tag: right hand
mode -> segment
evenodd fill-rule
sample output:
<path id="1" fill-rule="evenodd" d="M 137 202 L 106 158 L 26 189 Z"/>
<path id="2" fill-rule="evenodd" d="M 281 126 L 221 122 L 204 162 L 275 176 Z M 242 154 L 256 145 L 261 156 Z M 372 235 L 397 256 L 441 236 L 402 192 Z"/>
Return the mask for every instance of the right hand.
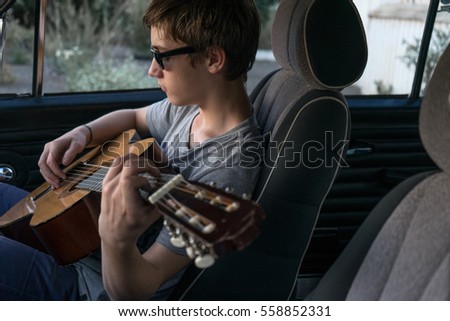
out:
<path id="1" fill-rule="evenodd" d="M 60 187 L 61 180 L 66 179 L 66 176 L 60 165 L 66 166 L 73 162 L 76 156 L 85 149 L 89 138 L 89 134 L 88 129 L 80 126 L 58 138 L 46 144 L 38 162 L 41 174 L 47 182 L 55 188 Z"/>

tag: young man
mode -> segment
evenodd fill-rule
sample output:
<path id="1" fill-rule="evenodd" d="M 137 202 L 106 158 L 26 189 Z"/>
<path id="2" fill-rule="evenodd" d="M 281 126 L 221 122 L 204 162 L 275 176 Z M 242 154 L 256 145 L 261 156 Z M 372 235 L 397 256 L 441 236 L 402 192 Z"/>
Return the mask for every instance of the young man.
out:
<path id="1" fill-rule="evenodd" d="M 166 100 L 141 109 L 116 111 L 83 126 L 78 127 L 46 145 L 39 161 L 40 170 L 46 181 L 57 188 L 66 177 L 59 165 L 69 165 L 86 146 L 100 144 L 128 129 L 135 128 L 141 137 L 152 136 L 160 143 L 174 170 L 180 173 L 188 180 L 207 183 L 215 180 L 221 188 L 231 187 L 238 193 L 252 193 L 259 171 L 261 140 L 245 88 L 246 74 L 253 64 L 259 38 L 260 26 L 257 11 L 253 0 L 152 0 L 145 14 L 144 22 L 150 29 L 153 57 L 148 74 L 155 78 L 167 96 Z M 139 300 L 164 298 L 191 262 L 184 250 L 171 245 L 167 230 L 163 227 L 156 241 L 142 250 L 137 247 L 138 240 L 160 216 L 155 209 L 141 198 L 139 189 L 149 189 L 149 182 L 138 174 L 146 172 L 158 176 L 158 170 L 151 166 L 138 166 L 136 157 L 117 158 L 103 181 L 99 232 L 101 239 L 101 260 L 94 254 L 70 266 L 61 267 L 49 256 L 5 238 L 0 238 L 0 256 L 10 263 L 0 265 L 0 299 L 40 300 L 96 299 L 105 291 L 112 300 Z M 18 274 L 28 275 L 26 279 Z"/>

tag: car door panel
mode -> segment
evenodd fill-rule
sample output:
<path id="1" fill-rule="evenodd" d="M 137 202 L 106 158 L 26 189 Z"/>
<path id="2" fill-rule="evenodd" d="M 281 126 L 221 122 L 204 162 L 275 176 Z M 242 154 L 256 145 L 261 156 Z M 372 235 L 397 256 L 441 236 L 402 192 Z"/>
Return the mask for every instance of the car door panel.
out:
<path id="1" fill-rule="evenodd" d="M 350 97 L 349 102 L 352 120 L 352 131 L 345 165 L 341 170 L 324 203 L 308 250 L 305 256 L 301 270 L 301 274 L 319 273 L 326 271 L 348 242 L 368 214 L 384 195 L 388 193 L 392 188 L 405 179 L 417 173 L 436 169 L 435 165 L 426 153 L 421 142 L 418 129 L 419 106 L 420 100 L 412 103 L 402 99 L 396 101 L 375 99 L 371 100 L 353 100 Z M 378 101 L 379 106 L 373 106 Z"/>

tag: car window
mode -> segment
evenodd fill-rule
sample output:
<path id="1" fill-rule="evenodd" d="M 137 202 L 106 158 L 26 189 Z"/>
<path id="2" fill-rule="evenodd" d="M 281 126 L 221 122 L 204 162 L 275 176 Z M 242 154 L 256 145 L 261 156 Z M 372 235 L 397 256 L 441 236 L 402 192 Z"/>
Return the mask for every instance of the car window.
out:
<path id="1" fill-rule="evenodd" d="M 360 12 L 366 32 L 369 53 L 367 67 L 362 78 L 354 85 L 359 93 L 372 95 L 399 94 L 410 94 L 419 50 L 420 41 L 424 31 L 424 25 L 430 3 L 430 0 L 379 0 L 375 1 L 355 0 L 354 2 Z M 436 24 L 436 29 L 442 30 L 444 37 L 449 38 L 448 28 L 450 25 L 448 19 L 440 18 L 440 22 Z M 444 47 L 440 45 L 440 53 Z M 424 83 L 429 78 L 425 76 Z"/>
<path id="2" fill-rule="evenodd" d="M 150 59 L 149 50 L 150 46 L 148 33 L 142 22 L 142 17 L 149 0 L 97 0 L 91 1 L 55 0 L 47 2 L 47 14 L 45 34 L 45 60 L 43 86 L 43 93 L 84 92 L 148 88 L 157 88 L 157 82 L 147 76 Z M 34 11 L 35 0 L 16 1 L 12 11 L 8 37 L 8 64 L 4 66 L 8 78 L 3 77 L 0 93 L 30 93 L 32 84 Z M 256 0 L 262 19 L 262 32 L 260 49 L 255 67 L 250 73 L 247 85 L 249 93 L 261 78 L 269 72 L 277 68 L 270 46 L 271 24 L 279 0 Z M 27 44 L 25 49 L 23 44 Z"/>
<path id="3" fill-rule="evenodd" d="M 450 1 L 446 1 L 442 1 L 439 7 L 438 11 L 428 52 L 421 89 L 422 95 L 431 76 L 435 66 L 439 58 L 443 51 L 447 46 L 450 42 Z M 410 44 L 409 50 L 411 51 L 411 56 L 416 58 L 417 54 L 418 40 L 416 38 L 414 43 Z M 447 2 L 447 4 L 443 3 Z"/>
<path id="4" fill-rule="evenodd" d="M 47 9 L 43 87 L 43 93 L 87 92 L 98 91 L 149 88 L 157 88 L 157 82 L 147 76 L 150 61 L 148 33 L 142 22 L 142 15 L 149 0 L 54 0 L 48 2 Z M 354 0 L 362 19 L 366 32 L 369 56 L 366 70 L 358 82 L 343 91 L 348 95 L 408 95 L 411 91 L 419 49 L 430 0 Z M 5 49 L 5 59 L 1 76 L 0 93 L 22 94 L 31 92 L 33 64 L 34 12 L 35 0 L 22 0 L 16 2 L 11 13 L 8 17 L 8 31 Z M 262 27 L 260 46 L 254 66 L 249 74 L 247 88 L 250 93 L 261 78 L 278 67 L 271 49 L 271 28 L 273 17 L 278 5 L 279 0 L 255 0 L 261 15 Z M 450 14 L 446 12 L 439 12 L 429 53 L 429 60 L 424 72 L 422 88 L 424 88 L 439 54 L 450 38 Z"/>
<path id="5" fill-rule="evenodd" d="M 156 86 L 147 75 L 149 56 L 147 51 L 149 43 L 148 33 L 144 27 L 141 16 L 148 1 L 144 0 L 113 1 L 107 0 L 86 1 L 57 0 L 48 2 L 46 26 L 45 53 L 45 66 L 47 78 L 44 82 L 44 92 L 48 93 L 63 92 L 78 92 L 146 88 Z"/>
<path id="6" fill-rule="evenodd" d="M 35 1 L 31 0 L 18 1 L 7 14 L 5 19 L 6 23 L 4 30 L 5 36 L 3 47 L 4 53 L 0 74 L 0 93 L 23 94 L 28 94 L 31 92 L 33 75 L 33 61 L 34 17 Z"/>

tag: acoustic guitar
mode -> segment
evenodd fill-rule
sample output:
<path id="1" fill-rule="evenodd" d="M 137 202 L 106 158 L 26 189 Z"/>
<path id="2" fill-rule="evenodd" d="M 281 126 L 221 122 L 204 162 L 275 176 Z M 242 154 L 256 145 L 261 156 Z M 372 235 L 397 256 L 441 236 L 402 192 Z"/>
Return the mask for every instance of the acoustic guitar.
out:
<path id="1" fill-rule="evenodd" d="M 87 152 L 64 170 L 67 178 L 59 188 L 54 189 L 47 183 L 43 184 L 18 203 L 0 218 L 0 231 L 6 236 L 51 254 L 60 265 L 72 264 L 100 247 L 97 225 L 99 210 L 91 205 L 100 203 L 91 201 L 100 195 L 102 183 L 110 165 L 116 157 L 132 153 L 138 155 L 142 161 L 150 161 L 161 169 L 161 178 L 144 174 L 152 187 L 152 193 L 141 191 L 141 196 L 157 207 L 164 219 L 164 223 L 171 234 L 171 241 L 175 246 L 184 247 L 197 266 L 203 268 L 211 266 L 217 258 L 230 252 L 245 249 L 260 233 L 260 226 L 265 215 L 260 206 L 244 196 L 242 197 L 205 184 L 188 182 L 180 175 L 172 174 L 164 155 L 152 138 L 131 142 L 136 132 L 132 130 L 123 133 L 116 138 Z"/>

